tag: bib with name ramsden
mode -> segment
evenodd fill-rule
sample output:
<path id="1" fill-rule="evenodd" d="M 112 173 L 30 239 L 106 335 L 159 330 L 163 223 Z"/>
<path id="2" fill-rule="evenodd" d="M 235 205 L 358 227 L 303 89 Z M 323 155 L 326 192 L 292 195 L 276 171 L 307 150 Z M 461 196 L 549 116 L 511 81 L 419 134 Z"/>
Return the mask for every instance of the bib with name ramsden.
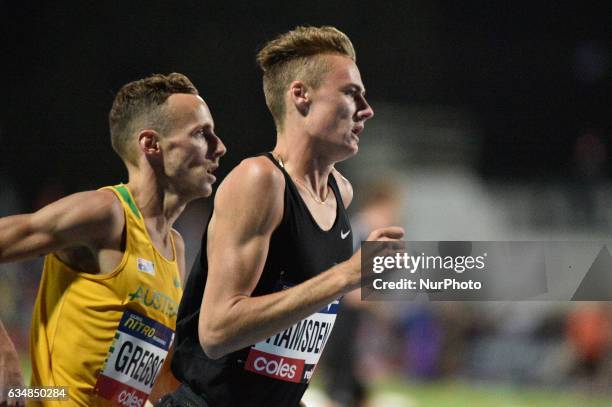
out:
<path id="1" fill-rule="evenodd" d="M 332 331 L 338 308 L 338 301 L 334 301 L 317 312 L 265 340 L 216 360 L 209 359 L 201 348 L 198 338 L 198 320 L 207 274 L 206 233 L 201 252 L 188 279 L 177 322 L 177 340 L 172 366 L 175 376 L 207 401 L 210 406 L 224 407 L 297 406 L 307 388 L 320 357 Z M 271 155 L 267 156 L 285 176 L 284 207 L 283 218 L 271 237 L 268 254 L 261 277 L 251 296 L 265 295 L 299 284 L 348 259 L 352 254 L 352 239 L 349 220 L 334 175 L 329 176 L 329 185 L 335 196 L 337 206 L 335 222 L 330 230 L 322 230 L 312 216 L 295 185 L 283 167 L 278 164 Z"/>

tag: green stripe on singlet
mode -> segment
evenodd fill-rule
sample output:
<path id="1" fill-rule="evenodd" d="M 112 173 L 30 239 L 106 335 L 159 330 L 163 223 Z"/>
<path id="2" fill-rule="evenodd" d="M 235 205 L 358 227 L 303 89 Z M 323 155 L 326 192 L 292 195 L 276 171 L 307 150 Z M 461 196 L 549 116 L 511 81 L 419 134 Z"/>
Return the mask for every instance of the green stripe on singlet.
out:
<path id="1" fill-rule="evenodd" d="M 128 205 L 136 217 L 140 220 L 141 216 L 137 207 L 125 185 L 117 185 L 117 186 L 112 187 L 118 191 L 124 200 Z"/>

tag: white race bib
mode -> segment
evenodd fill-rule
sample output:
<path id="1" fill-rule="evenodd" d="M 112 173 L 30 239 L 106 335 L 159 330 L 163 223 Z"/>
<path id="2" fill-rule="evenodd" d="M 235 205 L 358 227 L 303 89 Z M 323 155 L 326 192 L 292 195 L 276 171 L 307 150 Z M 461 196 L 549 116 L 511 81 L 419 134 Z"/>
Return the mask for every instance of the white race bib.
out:
<path id="1" fill-rule="evenodd" d="M 102 397 L 111 401 L 117 405 L 129 407 L 143 407 L 150 393 L 174 337 L 174 331 L 158 322 L 127 310 L 123 315 L 106 359 L 103 370 L 99 375 L 94 391 Z"/>
<path id="2" fill-rule="evenodd" d="M 308 383 L 313 374 L 321 354 L 333 328 L 339 305 L 339 301 L 334 301 L 326 307 L 285 330 L 267 339 L 252 346 L 249 352 L 245 365 L 246 370 L 275 379 L 297 383 Z"/>

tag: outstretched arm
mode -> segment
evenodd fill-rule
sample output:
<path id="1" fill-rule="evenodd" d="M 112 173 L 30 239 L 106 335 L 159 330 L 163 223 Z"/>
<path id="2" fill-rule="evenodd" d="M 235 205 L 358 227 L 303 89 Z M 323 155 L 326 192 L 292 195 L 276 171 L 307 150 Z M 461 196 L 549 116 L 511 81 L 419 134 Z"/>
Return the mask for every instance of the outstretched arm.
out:
<path id="1" fill-rule="evenodd" d="M 35 257 L 68 248 L 81 246 L 90 248 L 102 246 L 107 240 L 120 238 L 122 232 L 124 219 L 121 205 L 112 192 L 104 191 L 90 191 L 77 193 L 61 199 L 45 207 L 34 213 L 11 216 L 0 219 L 0 262 L 16 261 Z"/>
<path id="2" fill-rule="evenodd" d="M 205 353 L 212 358 L 218 358 L 269 337 L 319 310 L 343 294 L 359 286 L 360 278 L 360 253 L 356 254 L 349 260 L 339 264 L 311 279 L 285 290 L 271 294 L 255 297 L 251 295 L 260 278 L 268 252 L 271 235 L 279 224 L 283 214 L 284 178 L 270 163 L 254 158 L 243 162 L 230 174 L 219 188 L 215 201 L 215 211 L 208 228 L 208 276 L 199 319 L 199 338 Z M 401 238 L 403 231 L 397 227 L 378 230 L 373 239 L 393 240 Z"/>

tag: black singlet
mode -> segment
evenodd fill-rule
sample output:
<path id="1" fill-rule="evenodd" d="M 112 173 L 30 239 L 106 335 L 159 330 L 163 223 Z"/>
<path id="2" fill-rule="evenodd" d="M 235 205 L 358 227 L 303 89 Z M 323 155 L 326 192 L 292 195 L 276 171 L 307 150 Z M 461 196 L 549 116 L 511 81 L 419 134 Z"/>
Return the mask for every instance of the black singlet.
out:
<path id="1" fill-rule="evenodd" d="M 198 338 L 198 319 L 207 273 L 206 249 L 207 235 L 205 230 L 200 253 L 188 278 L 178 313 L 175 346 L 172 369 L 176 378 L 207 400 L 211 407 L 234 407 L 297 406 L 307 388 L 317 362 L 333 326 L 338 307 L 338 300 L 282 332 L 266 340 L 215 360 L 209 359 L 202 350 Z M 278 164 L 270 153 L 265 153 L 284 175 L 286 184 L 284 195 L 284 213 L 281 223 L 272 234 L 267 259 L 260 279 L 252 295 L 256 296 L 265 295 L 300 283 L 349 258 L 352 253 L 352 240 L 350 224 L 335 178 L 330 174 L 328 182 L 336 198 L 337 208 L 335 222 L 330 230 L 324 232 L 316 223 L 287 172 Z"/>

